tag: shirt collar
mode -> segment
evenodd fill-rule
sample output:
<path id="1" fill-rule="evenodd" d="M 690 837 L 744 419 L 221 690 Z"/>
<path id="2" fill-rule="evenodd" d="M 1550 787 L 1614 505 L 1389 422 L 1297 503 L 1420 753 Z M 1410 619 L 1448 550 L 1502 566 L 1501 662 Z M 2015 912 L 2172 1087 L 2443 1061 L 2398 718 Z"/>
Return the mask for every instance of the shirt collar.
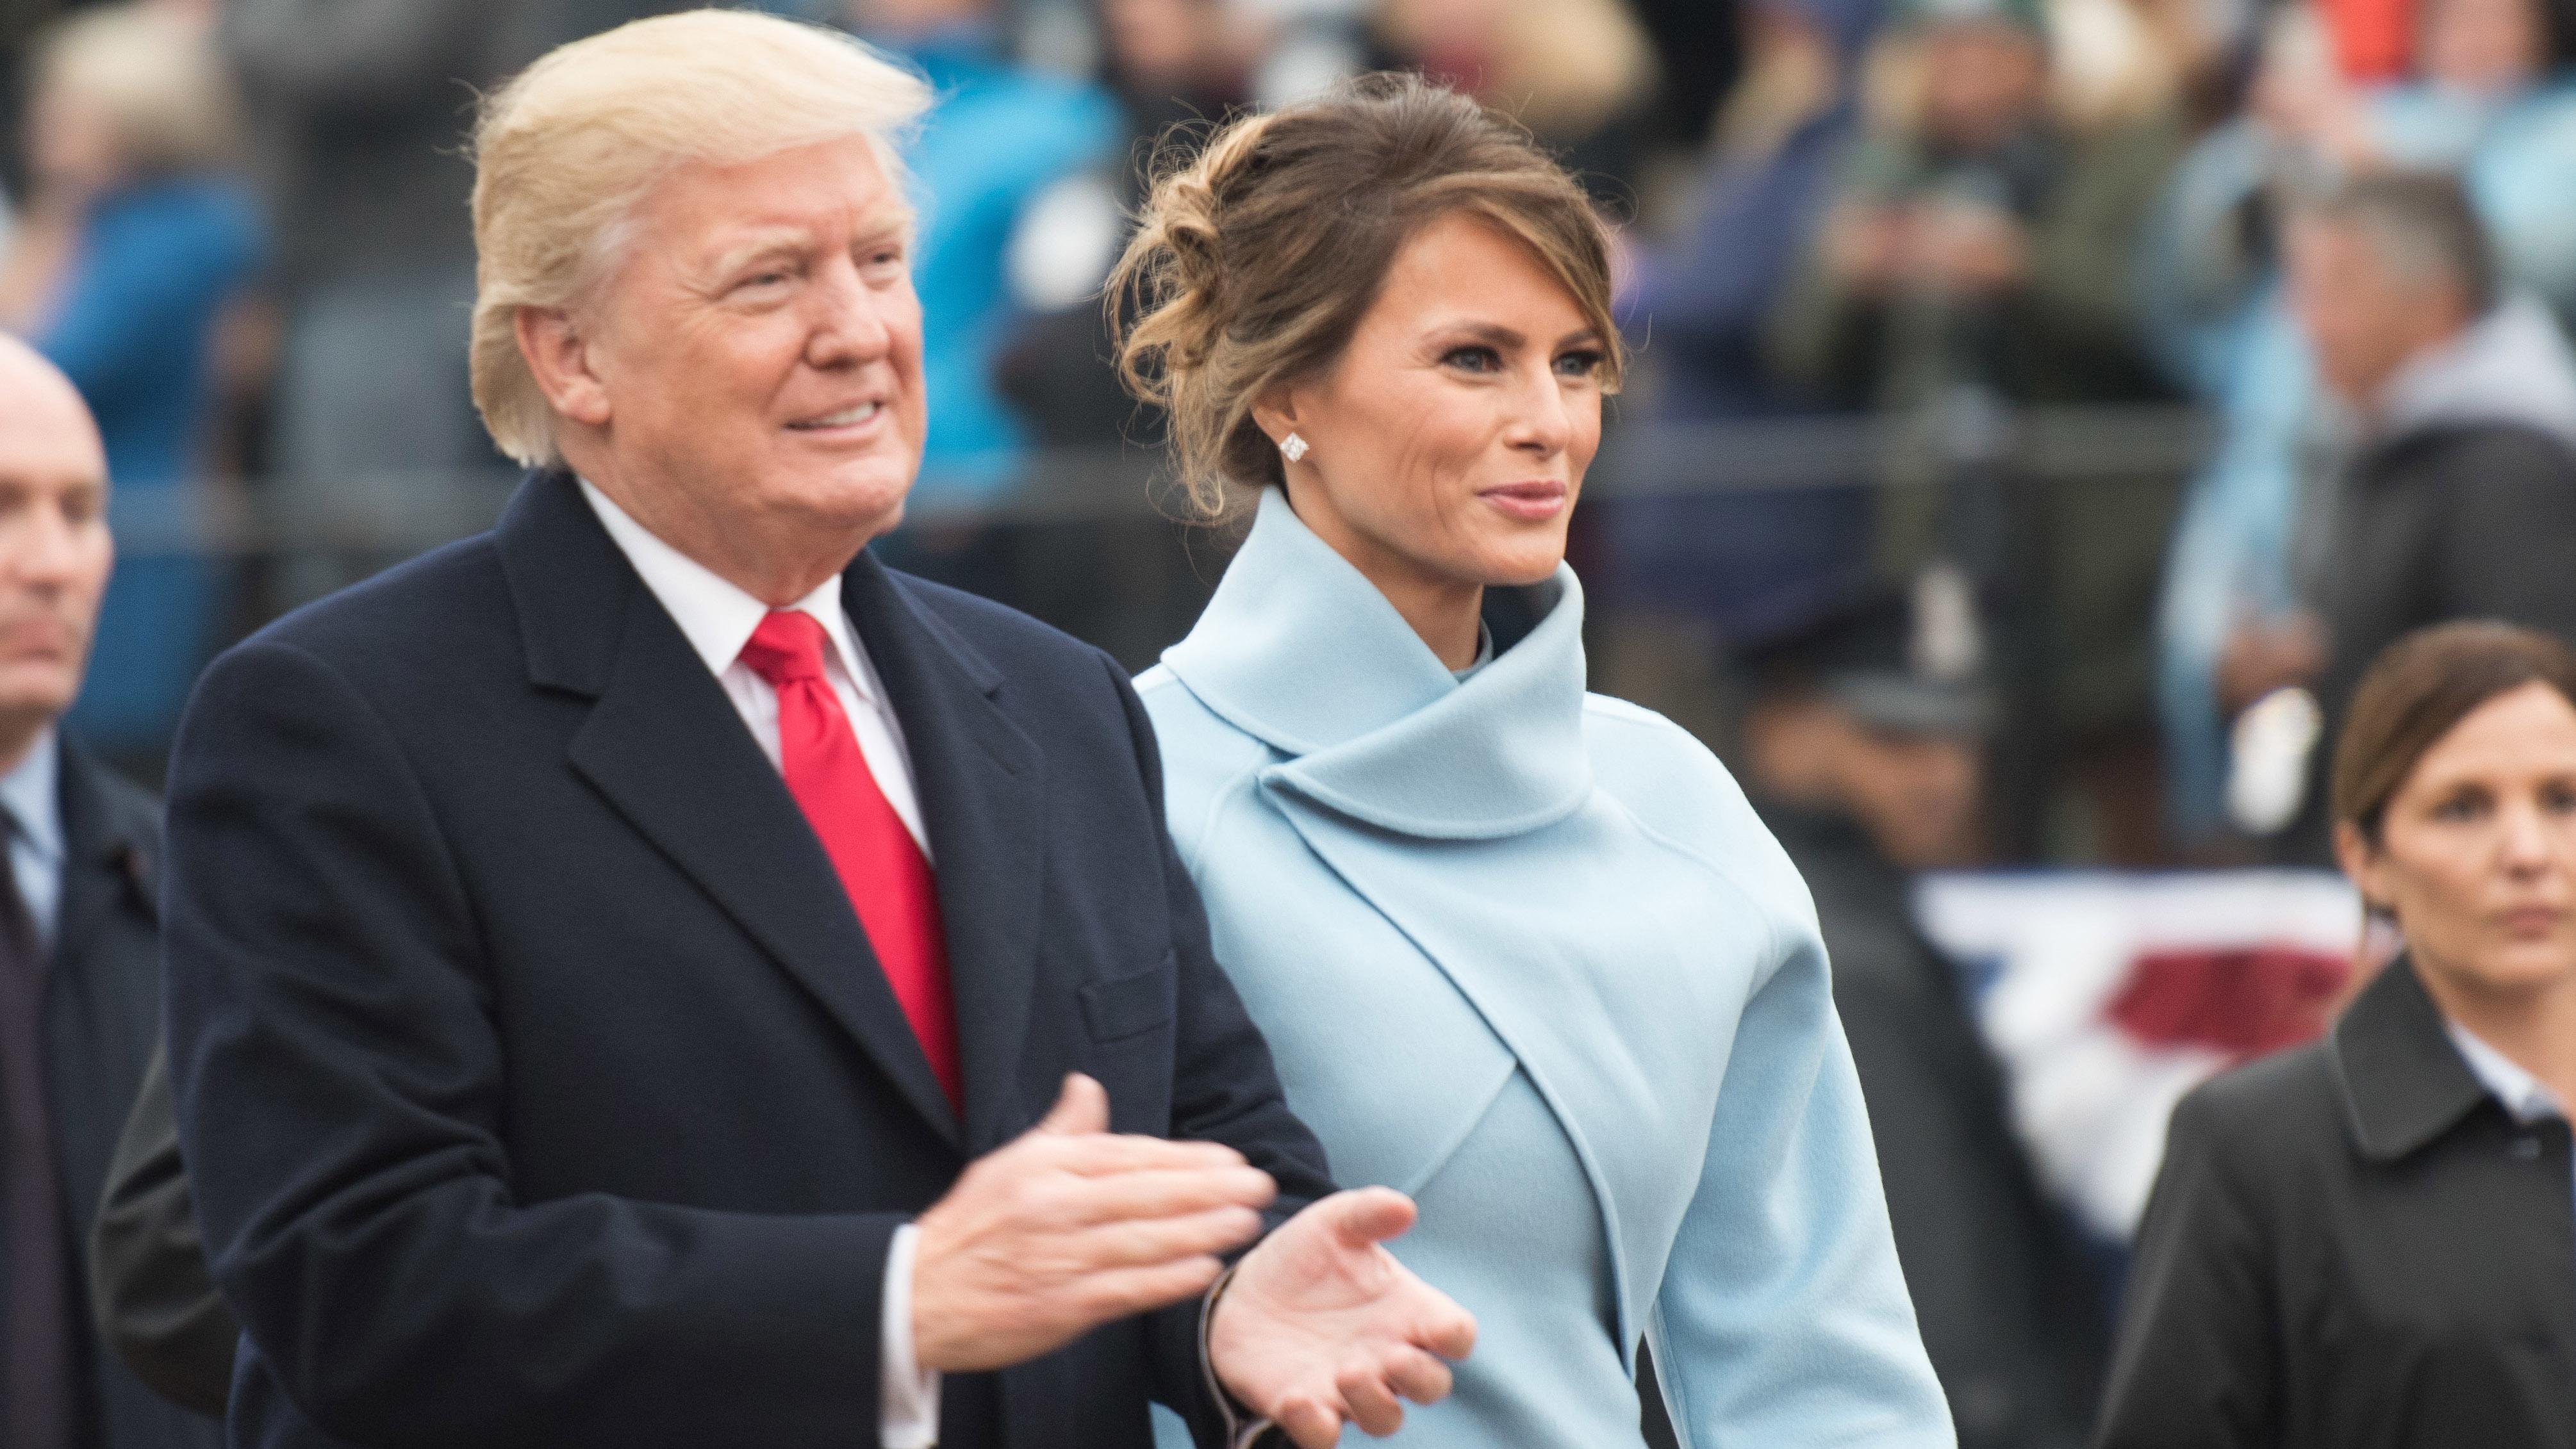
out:
<path id="1" fill-rule="evenodd" d="M 2470 1070 L 2516 1121 L 2525 1125 L 2566 1115 L 2552 1091 L 2531 1073 L 2455 1021 L 2444 1021 L 2448 1033 Z"/>
<path id="2" fill-rule="evenodd" d="M 580 490 L 610 536 L 713 674 L 721 677 L 737 660 L 770 607 L 651 532 L 587 479 L 579 479 Z M 842 579 L 835 575 L 790 607 L 821 622 L 847 678 L 861 698 L 874 702 L 873 681 L 840 598 Z"/>
<path id="3" fill-rule="evenodd" d="M 50 862 L 59 862 L 63 857 L 64 842 L 59 793 L 60 745 L 56 732 L 49 726 L 38 738 L 23 761 L 0 777 L 0 810 L 4 810 L 19 839 L 25 840 Z"/>

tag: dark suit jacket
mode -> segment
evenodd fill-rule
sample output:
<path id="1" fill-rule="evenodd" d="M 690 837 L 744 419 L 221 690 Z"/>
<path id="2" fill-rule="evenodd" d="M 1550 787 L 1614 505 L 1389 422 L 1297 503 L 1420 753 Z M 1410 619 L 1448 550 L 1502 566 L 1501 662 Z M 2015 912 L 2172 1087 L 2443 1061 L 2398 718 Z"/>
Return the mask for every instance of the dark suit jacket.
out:
<path id="1" fill-rule="evenodd" d="M 2099 1444 L 2121 1449 L 2576 1449 L 2576 1207 L 2566 1123 L 2519 1127 L 2467 1069 L 2415 972 L 2402 960 L 2369 985 L 2324 1041 L 2224 1075 L 2187 1096 L 2175 1112 L 2166 1162 L 2143 1224 Z"/>
<path id="2" fill-rule="evenodd" d="M 230 1414 L 237 1445 L 537 1449 L 855 1449 L 877 1436 L 880 1287 L 890 1237 L 983 1155 L 1032 1125 L 1075 1069 L 1107 1085 L 1115 1130 L 1226 1141 L 1280 1179 L 1284 1209 L 1328 1190 L 1320 1148 L 1284 1105 L 1267 1050 L 1211 957 L 1202 909 L 1165 835 L 1154 737 L 1123 675 L 1106 657 L 994 604 L 854 562 L 843 597 L 904 729 L 935 862 L 960 1024 L 966 1107 L 960 1122 L 935 1081 L 821 847 L 721 689 L 563 474 L 533 476 L 493 533 L 447 548 L 289 617 L 217 660 L 199 686 L 177 740 L 170 786 L 170 1050 L 182 1141 L 216 1278 L 247 1329 Z M 943 1445 L 1078 1449 L 1149 1443 L 1148 1394 L 1212 1422 L 1196 1356 L 1196 1304 L 1112 1325 L 1018 1369 L 948 1379 Z"/>
<path id="3" fill-rule="evenodd" d="M 156 902 L 160 840 L 156 804 L 146 792 L 115 776 L 67 735 L 62 739 L 59 790 L 65 845 L 62 892 L 44 1004 L 46 1067 L 57 1164 L 69 1224 L 86 1225 L 97 1209 L 114 1150 L 157 1035 L 161 1000 L 161 931 Z M 102 1345 L 85 1340 L 75 1358 L 94 1390 L 83 1406 L 83 1440 L 110 1449 L 209 1449 L 222 1441 L 216 1422 L 161 1401 Z M 85 1300 L 93 1288 L 85 1272 L 74 1276 Z M 65 1241 L 64 1252 L 78 1254 L 77 1242 Z"/>
<path id="4" fill-rule="evenodd" d="M 155 1048 L 115 1153 L 89 1240 L 92 1309 L 101 1337 L 138 1377 L 169 1401 L 220 1419 L 228 1402 L 239 1328 L 210 1278 L 180 1149 L 165 1051 Z"/>

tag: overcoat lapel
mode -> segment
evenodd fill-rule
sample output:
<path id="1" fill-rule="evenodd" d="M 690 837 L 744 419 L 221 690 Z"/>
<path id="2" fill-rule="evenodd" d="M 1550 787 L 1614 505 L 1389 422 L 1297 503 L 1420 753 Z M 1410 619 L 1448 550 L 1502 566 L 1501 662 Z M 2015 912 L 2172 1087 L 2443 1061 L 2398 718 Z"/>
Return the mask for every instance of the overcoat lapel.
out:
<path id="1" fill-rule="evenodd" d="M 986 1153 L 1028 1125 L 1017 1069 L 1029 1027 L 1044 886 L 1044 760 L 1038 746 L 1005 715 L 996 701 L 1008 684 L 991 664 L 909 598 L 906 584 L 864 553 L 845 576 L 843 600 L 900 721 L 933 858 L 957 1013 L 964 1084 L 967 1151 Z"/>
<path id="2" fill-rule="evenodd" d="M 956 1120 L 820 843 L 716 681 L 607 536 L 567 475 L 547 474 L 530 479 L 502 522 L 500 547 L 528 639 L 533 682 L 594 696 L 592 709 L 568 748 L 572 766 L 852 1035 L 928 1125 L 953 1145 L 960 1139 Z"/>
<path id="3" fill-rule="evenodd" d="M 119 900 L 132 900 L 148 916 L 158 919 L 156 863 L 147 857 L 141 833 L 120 816 L 97 775 L 102 768 L 75 740 L 61 735 L 59 799 L 62 811 L 65 854 L 61 901 L 52 953 L 58 969 L 84 959 L 88 942 Z"/>

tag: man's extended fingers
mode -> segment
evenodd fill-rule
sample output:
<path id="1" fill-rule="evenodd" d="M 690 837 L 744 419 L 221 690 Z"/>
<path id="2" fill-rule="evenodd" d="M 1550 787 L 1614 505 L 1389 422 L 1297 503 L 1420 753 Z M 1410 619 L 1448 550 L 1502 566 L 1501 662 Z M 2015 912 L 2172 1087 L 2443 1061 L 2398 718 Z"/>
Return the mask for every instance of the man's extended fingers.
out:
<path id="1" fill-rule="evenodd" d="M 1403 1349 L 1393 1356 L 1385 1374 L 1386 1382 L 1401 1396 L 1417 1403 L 1430 1404 L 1445 1398 L 1453 1387 L 1453 1376 L 1447 1364 L 1432 1354 L 1416 1349 Z"/>
<path id="2" fill-rule="evenodd" d="M 1342 1422 L 1339 1414 L 1309 1399 L 1299 1397 L 1284 1402 L 1272 1416 L 1275 1424 L 1301 1449 L 1335 1449 L 1339 1439 Z"/>
<path id="3" fill-rule="evenodd" d="M 1247 1166 L 1187 1170 L 1147 1169 L 1123 1173 L 1084 1177 L 1070 1192 L 1067 1223 L 1074 1226 L 1183 1216 L 1220 1208 L 1260 1209 L 1268 1206 L 1278 1194 L 1275 1182 L 1266 1172 Z"/>
<path id="4" fill-rule="evenodd" d="M 1095 1079 L 1080 1073 L 1071 1073 L 1066 1077 L 1057 1101 L 1044 1118 L 1031 1130 L 1035 1133 L 1055 1135 L 1106 1133 L 1110 1119 L 1106 1089 Z"/>
<path id="5" fill-rule="evenodd" d="M 1243 1167 L 1247 1161 L 1233 1148 L 1214 1142 L 1163 1139 L 1139 1135 L 1100 1132 L 1082 1136 L 1046 1135 L 1032 1139 L 1029 1149 L 1052 1167 L 1086 1176 L 1156 1170 L 1195 1171 Z"/>
<path id="6" fill-rule="evenodd" d="M 1348 1408 L 1351 1420 L 1366 1433 L 1381 1438 L 1392 1434 L 1402 1425 L 1403 1407 L 1381 1377 L 1379 1366 L 1372 1362 L 1347 1367 L 1337 1376 L 1336 1387 Z"/>

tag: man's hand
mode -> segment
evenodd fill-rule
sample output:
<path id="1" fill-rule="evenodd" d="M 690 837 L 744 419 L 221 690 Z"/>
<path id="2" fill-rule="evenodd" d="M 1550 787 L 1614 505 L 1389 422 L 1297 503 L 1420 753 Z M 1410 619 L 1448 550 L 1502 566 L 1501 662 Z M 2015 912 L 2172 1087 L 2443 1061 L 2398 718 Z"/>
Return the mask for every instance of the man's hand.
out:
<path id="1" fill-rule="evenodd" d="M 971 1165 L 951 1191 L 917 1220 L 912 1309 L 916 1362 L 929 1371 L 978 1371 L 1013 1365 L 1049 1352 L 1098 1325 L 1179 1302 L 1205 1291 L 1222 1270 L 1217 1256 L 1255 1238 L 1276 1188 L 1271 1178 L 1225 1145 L 1108 1134 L 1108 1097 L 1098 1081 L 1071 1075 L 1050 1115 L 1023 1136 Z"/>
<path id="2" fill-rule="evenodd" d="M 1270 1419 L 1303 1449 L 1332 1449 L 1346 1421 L 1380 1438 L 1396 1431 L 1404 1417 L 1400 1399 L 1434 1403 L 1451 1389 L 1448 1361 L 1466 1358 L 1477 1336 L 1474 1319 L 1463 1308 L 1409 1272 L 1380 1244 L 1410 1229 L 1417 1213 L 1411 1200 L 1387 1188 L 1342 1192 L 1316 1203 L 1279 1228 L 1243 1259 L 1217 1304 L 1209 1335 L 1210 1362 L 1224 1387 L 1254 1412 Z"/>

